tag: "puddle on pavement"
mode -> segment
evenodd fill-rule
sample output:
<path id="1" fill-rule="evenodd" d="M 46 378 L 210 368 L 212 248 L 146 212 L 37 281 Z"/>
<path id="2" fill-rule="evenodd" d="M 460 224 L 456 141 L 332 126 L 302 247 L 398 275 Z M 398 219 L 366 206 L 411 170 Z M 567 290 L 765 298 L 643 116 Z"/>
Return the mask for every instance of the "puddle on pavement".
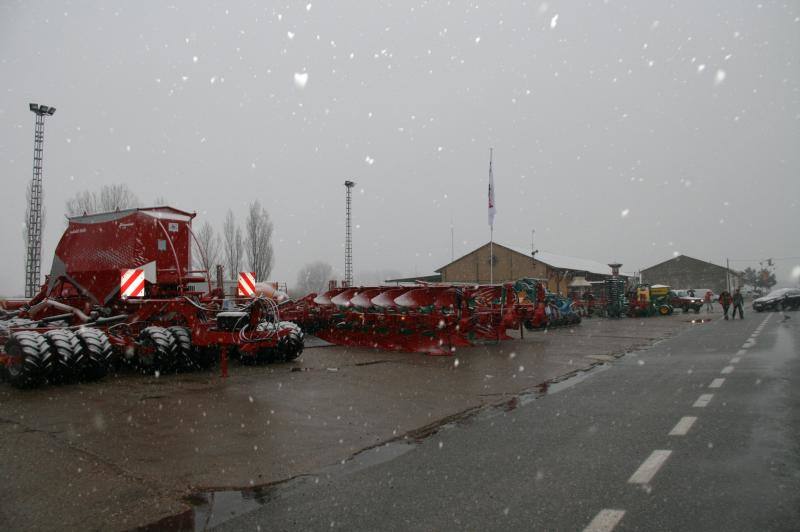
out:
<path id="1" fill-rule="evenodd" d="M 191 507 L 179 514 L 168 517 L 151 524 L 134 529 L 137 532 L 154 532 L 161 531 L 184 532 L 199 532 L 208 530 L 225 522 L 255 510 L 272 500 L 278 490 L 302 482 L 317 482 L 322 478 L 329 478 L 335 475 L 350 474 L 396 458 L 414 449 L 416 445 L 402 441 L 395 441 L 362 451 L 350 459 L 324 468 L 316 473 L 303 475 L 279 484 L 265 485 L 242 489 L 199 491 L 183 500 Z"/>
<path id="2" fill-rule="evenodd" d="M 506 401 L 486 408 L 476 409 L 464 416 L 445 422 L 440 426 L 428 430 L 422 438 L 400 439 L 362 451 L 348 459 L 326 467 L 312 474 L 301 475 L 285 482 L 240 489 L 199 491 L 183 500 L 191 507 L 185 511 L 133 530 L 140 532 L 173 531 L 178 532 L 201 532 L 259 508 L 273 499 L 278 491 L 300 483 L 317 482 L 321 479 L 350 474 L 397 458 L 415 449 L 419 443 L 437 432 L 454 428 L 467 419 L 484 419 L 515 410 L 545 396 L 568 389 L 600 371 L 609 368 L 607 364 L 598 363 L 588 368 L 538 385 L 531 391 L 519 393 Z"/>

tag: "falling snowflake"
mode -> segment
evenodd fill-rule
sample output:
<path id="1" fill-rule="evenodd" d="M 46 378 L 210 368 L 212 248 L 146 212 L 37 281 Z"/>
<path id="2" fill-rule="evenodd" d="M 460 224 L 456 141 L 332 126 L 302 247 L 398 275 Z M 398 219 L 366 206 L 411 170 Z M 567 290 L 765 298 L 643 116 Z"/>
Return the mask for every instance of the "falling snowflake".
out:
<path id="1" fill-rule="evenodd" d="M 287 32 L 287 36 L 290 40 L 294 38 L 295 34 L 294 32 L 288 31 Z"/>
<path id="2" fill-rule="evenodd" d="M 369 165 L 373 165 L 375 161 L 374 158 L 373 158 L 368 155 L 366 156 L 365 157 L 365 162 Z"/>
<path id="3" fill-rule="evenodd" d="M 720 84 L 724 81 L 726 77 L 726 73 L 723 69 L 718 69 L 716 73 L 714 82 L 716 86 Z"/>
<path id="4" fill-rule="evenodd" d="M 560 15 L 556 14 L 551 18 L 550 23 L 551 30 L 557 26 L 559 16 Z"/>
<path id="5" fill-rule="evenodd" d="M 626 218 L 629 215 L 630 211 L 630 210 L 626 208 L 621 211 L 621 216 L 622 218 Z"/>
<path id="6" fill-rule="evenodd" d="M 297 87 L 301 89 L 304 89 L 308 81 L 308 77 L 309 77 L 308 73 L 294 73 L 294 82 Z"/>

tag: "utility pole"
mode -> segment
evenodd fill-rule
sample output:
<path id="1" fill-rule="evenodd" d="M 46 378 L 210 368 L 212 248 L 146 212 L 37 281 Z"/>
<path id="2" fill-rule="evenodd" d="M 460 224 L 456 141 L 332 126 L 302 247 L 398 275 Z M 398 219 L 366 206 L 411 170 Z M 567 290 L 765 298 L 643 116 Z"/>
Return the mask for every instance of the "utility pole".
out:
<path id="1" fill-rule="evenodd" d="M 32 298 L 39 289 L 41 281 L 41 255 L 42 233 L 42 202 L 43 198 L 42 179 L 42 171 L 44 128 L 44 120 L 46 116 L 52 116 L 55 112 L 56 108 L 33 103 L 29 103 L 29 109 L 36 115 L 35 124 L 33 169 L 33 174 L 29 190 L 30 194 L 27 212 L 26 239 L 26 248 L 25 297 Z"/>
<path id="2" fill-rule="evenodd" d="M 730 293 L 731 289 L 730 268 L 730 262 L 729 258 L 726 258 L 726 290 Z M 727 315 L 726 318 L 727 320 Z"/>
<path id="3" fill-rule="evenodd" d="M 455 261 L 454 260 L 454 230 L 453 219 L 451 215 L 450 231 L 451 235 L 451 262 Z"/>
<path id="4" fill-rule="evenodd" d="M 344 184 L 346 188 L 346 218 L 345 241 L 345 282 L 348 287 L 352 286 L 353 282 L 352 248 L 351 208 L 351 191 L 355 184 L 353 181 L 346 180 Z"/>

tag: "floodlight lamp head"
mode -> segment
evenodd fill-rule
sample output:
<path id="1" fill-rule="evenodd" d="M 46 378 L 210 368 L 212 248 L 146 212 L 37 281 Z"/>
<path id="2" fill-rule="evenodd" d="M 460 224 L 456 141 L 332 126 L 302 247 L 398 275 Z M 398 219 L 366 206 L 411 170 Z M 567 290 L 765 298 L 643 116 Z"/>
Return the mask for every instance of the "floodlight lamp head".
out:
<path id="1" fill-rule="evenodd" d="M 346 180 L 344 184 L 347 188 L 350 188 L 354 187 L 355 183 L 355 182 L 347 180 Z"/>
<path id="2" fill-rule="evenodd" d="M 48 113 L 49 109 L 49 107 L 44 105 L 40 105 L 39 108 L 39 114 L 44 115 Z"/>
<path id="3" fill-rule="evenodd" d="M 48 115 L 53 116 L 56 110 L 56 108 L 55 107 L 50 107 L 48 110 Z"/>
<path id="4" fill-rule="evenodd" d="M 30 103 L 29 106 L 30 111 L 34 112 L 38 112 L 39 110 L 39 105 L 35 103 Z"/>

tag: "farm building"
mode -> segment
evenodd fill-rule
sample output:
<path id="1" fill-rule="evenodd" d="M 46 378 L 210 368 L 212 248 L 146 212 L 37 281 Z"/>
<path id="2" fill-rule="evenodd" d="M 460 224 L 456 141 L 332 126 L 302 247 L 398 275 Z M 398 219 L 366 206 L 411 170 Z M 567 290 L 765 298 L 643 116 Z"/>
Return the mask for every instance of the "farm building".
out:
<path id="1" fill-rule="evenodd" d="M 733 288 L 742 286 L 742 273 L 738 272 L 713 263 L 697 259 L 684 255 L 679 255 L 673 258 L 641 270 L 642 282 L 650 284 L 665 284 L 677 289 L 698 288 L 712 289 L 717 294 L 728 287 Z"/>
<path id="2" fill-rule="evenodd" d="M 441 275 L 440 282 L 449 283 L 466 282 L 480 284 L 490 283 L 490 276 L 495 283 L 513 281 L 522 278 L 530 278 L 547 279 L 548 289 L 554 292 L 567 293 L 569 285 L 574 281 L 579 282 L 599 281 L 612 276 L 612 268 L 607 264 L 585 259 L 559 255 L 539 251 L 533 259 L 529 252 L 525 253 L 497 243 L 492 244 L 493 272 L 490 272 L 490 244 L 487 243 L 435 271 Z"/>

